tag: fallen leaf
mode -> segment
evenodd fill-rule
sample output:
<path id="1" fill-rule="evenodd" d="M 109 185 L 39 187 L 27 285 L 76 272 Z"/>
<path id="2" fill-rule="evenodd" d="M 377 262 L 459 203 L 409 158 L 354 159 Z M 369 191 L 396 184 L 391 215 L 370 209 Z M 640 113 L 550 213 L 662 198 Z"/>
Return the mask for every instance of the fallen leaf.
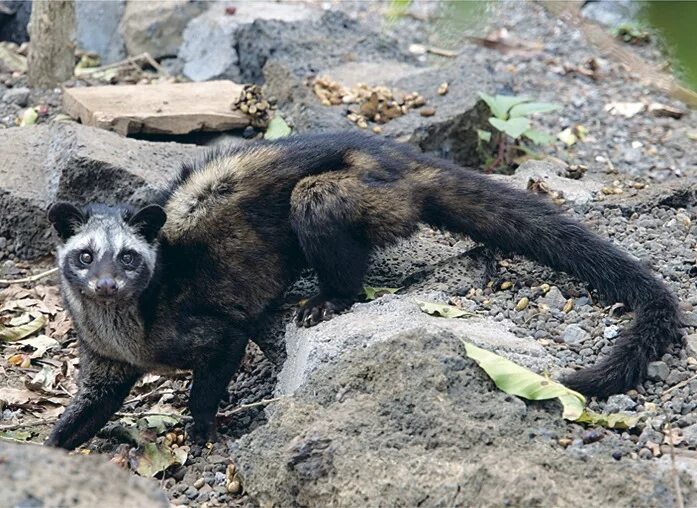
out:
<path id="1" fill-rule="evenodd" d="M 581 415 L 576 421 L 580 423 L 595 424 L 611 429 L 625 430 L 636 427 L 636 426 L 640 420 L 639 416 L 622 413 L 604 414 L 598 413 L 589 409 L 585 409 Z"/>
<path id="2" fill-rule="evenodd" d="M 32 432 L 18 430 L 16 431 L 8 431 L 0 432 L 0 438 L 6 439 L 14 441 L 18 441 L 22 442 L 30 440 L 32 436 Z"/>
<path id="3" fill-rule="evenodd" d="M 495 383 L 497 387 L 506 393 L 522 397 L 529 400 L 545 400 L 557 398 L 563 404 L 563 417 L 568 420 L 574 421 L 580 418 L 583 413 L 585 404 L 585 396 L 551 380 L 496 354 L 463 341 L 466 349 L 467 356 L 476 361 Z"/>
<path id="4" fill-rule="evenodd" d="M 0 393 L 0 402 L 10 406 L 21 406 L 31 402 L 35 398 L 35 394 L 25 389 L 20 389 L 8 387 L 3 387 Z"/>
<path id="5" fill-rule="evenodd" d="M 651 103 L 648 107 L 648 111 L 652 113 L 654 116 L 661 117 L 668 117 L 676 119 L 682 118 L 686 113 L 686 111 L 681 109 L 675 108 L 659 103 Z"/>
<path id="6" fill-rule="evenodd" d="M 377 287 L 364 286 L 363 290 L 364 290 L 365 299 L 370 301 L 378 298 L 387 294 L 393 294 L 397 292 L 402 288 Z"/>
<path id="7" fill-rule="evenodd" d="M 18 47 L 16 44 L 8 42 L 0 42 L 0 67 L 3 67 L 11 72 L 19 72 L 23 73 L 27 71 L 27 60 L 26 56 L 22 55 L 18 52 Z"/>
<path id="8" fill-rule="evenodd" d="M 625 117 L 630 118 L 641 112 L 645 111 L 646 107 L 645 103 L 639 102 L 613 102 L 605 105 L 604 110 L 612 115 L 620 115 Z"/>
<path id="9" fill-rule="evenodd" d="M 475 313 L 467 311 L 451 305 L 436 303 L 437 302 L 417 301 L 420 309 L 424 312 L 430 315 L 449 318 L 472 317 L 476 317 Z"/>
<path id="10" fill-rule="evenodd" d="M 263 138 L 271 140 L 280 138 L 285 137 L 291 134 L 291 129 L 280 114 L 276 113 L 274 117 L 270 120 Z"/>
<path id="11" fill-rule="evenodd" d="M 0 324 L 0 341 L 16 341 L 24 338 L 36 332 L 44 327 L 47 320 L 43 315 L 39 315 L 30 322 L 24 325 L 16 327 L 6 327 Z"/>
<path id="12" fill-rule="evenodd" d="M 147 416 L 141 419 L 145 424 L 146 427 L 153 430 L 159 434 L 163 433 L 171 427 L 176 425 L 179 423 L 179 419 L 174 416 L 164 415 L 153 415 Z"/>
<path id="13" fill-rule="evenodd" d="M 148 443 L 136 452 L 135 456 L 131 457 L 131 464 L 138 474 L 145 477 L 152 477 L 165 470 L 171 466 L 177 464 L 183 465 L 186 461 L 188 454 L 186 447 L 179 447 L 174 450 L 162 444 Z"/>
<path id="14" fill-rule="evenodd" d="M 33 359 L 41 358 L 48 350 L 60 347 L 59 342 L 45 335 L 39 335 L 39 336 L 18 341 L 14 343 L 23 347 L 28 346 L 34 348 L 34 352 L 30 354 L 30 358 Z"/>
<path id="15" fill-rule="evenodd" d="M 32 379 L 25 382 L 25 386 L 31 390 L 40 393 L 44 393 L 50 395 L 58 395 L 61 393 L 56 393 L 54 389 L 56 385 L 56 378 L 59 372 L 45 364 L 39 372 L 32 377 Z"/>
<path id="16" fill-rule="evenodd" d="M 31 108 L 26 108 L 22 114 L 19 124 L 20 127 L 34 125 L 38 119 L 38 113 L 35 108 L 29 107 Z"/>

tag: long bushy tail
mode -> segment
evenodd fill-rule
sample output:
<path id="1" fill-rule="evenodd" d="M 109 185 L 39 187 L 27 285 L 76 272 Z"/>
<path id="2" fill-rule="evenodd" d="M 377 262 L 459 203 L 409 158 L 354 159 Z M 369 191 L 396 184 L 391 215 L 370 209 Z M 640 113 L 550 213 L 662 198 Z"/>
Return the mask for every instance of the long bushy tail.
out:
<path id="1" fill-rule="evenodd" d="M 591 367 L 575 372 L 562 381 L 569 387 L 588 395 L 606 396 L 633 388 L 645 378 L 648 363 L 659 358 L 671 344 L 681 340 L 680 319 L 676 300 L 667 287 L 644 266 L 537 196 L 516 190 L 478 174 L 432 159 L 426 159 L 431 167 L 438 165 L 443 171 L 428 170 L 430 177 L 424 189 L 423 220 L 431 224 L 466 234 L 475 240 L 508 252 L 517 253 L 573 275 L 589 283 L 612 302 L 622 302 L 635 310 L 635 320 L 616 340 L 610 354 Z"/>

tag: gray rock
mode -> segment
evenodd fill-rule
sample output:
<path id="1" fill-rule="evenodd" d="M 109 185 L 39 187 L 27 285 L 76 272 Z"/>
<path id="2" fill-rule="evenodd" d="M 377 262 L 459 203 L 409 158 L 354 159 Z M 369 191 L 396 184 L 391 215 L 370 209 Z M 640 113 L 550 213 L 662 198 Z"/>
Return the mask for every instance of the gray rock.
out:
<path id="1" fill-rule="evenodd" d="M 633 410 L 636 406 L 636 402 L 626 395 L 622 394 L 617 394 L 609 397 L 606 402 L 605 407 L 605 411 L 609 413 L 616 413 L 625 411 L 629 411 Z"/>
<path id="2" fill-rule="evenodd" d="M 570 344 L 577 345 L 582 343 L 587 340 L 590 334 L 578 325 L 574 324 L 569 324 L 565 329 L 561 337 L 561 338 L 565 343 Z"/>
<path id="3" fill-rule="evenodd" d="M 98 53 L 103 65 L 113 63 L 126 57 L 125 44 L 119 26 L 124 13 L 126 0 L 76 0 L 76 34 L 77 44 L 80 49 Z"/>
<path id="4" fill-rule="evenodd" d="M 540 298 L 539 302 L 547 305 L 551 309 L 555 309 L 559 310 L 563 308 L 567 300 L 561 292 L 558 287 L 552 286 L 549 290 L 544 297 Z"/>
<path id="5" fill-rule="evenodd" d="M 189 22 L 206 9 L 206 3 L 198 0 L 151 0 L 147 1 L 128 1 L 119 28 L 124 40 L 128 55 L 132 56 L 147 52 L 154 58 L 172 57 L 177 55 L 182 42 L 182 33 Z"/>
<path id="6" fill-rule="evenodd" d="M 30 89 L 26 87 L 19 87 L 15 88 L 12 88 L 6 91 L 3 96 L 3 101 L 7 103 L 13 103 L 21 107 L 26 107 L 29 101 Z"/>
<path id="7" fill-rule="evenodd" d="M 433 301 L 440 295 L 426 294 L 414 296 L 387 295 L 369 303 L 354 305 L 350 311 L 312 328 L 299 328 L 292 322 L 286 328 L 287 359 L 278 377 L 277 392 L 282 395 L 292 393 L 316 371 L 334 363 L 343 356 L 390 338 L 401 332 L 421 332 L 437 330 L 450 333 L 468 340 L 481 347 L 492 350 L 514 361 L 538 371 L 555 367 L 552 358 L 535 340 L 517 338 L 509 331 L 510 323 L 477 318 L 463 319 L 450 319 L 433 317 L 420 310 L 417 300 Z"/>
<path id="8" fill-rule="evenodd" d="M 584 17 L 592 20 L 611 28 L 626 22 L 633 23 L 637 18 L 640 7 L 634 2 L 630 0 L 600 0 L 602 1 L 590 2 L 584 5 L 581 11 Z"/>
<path id="9" fill-rule="evenodd" d="M 603 335 L 605 339 L 612 339 L 618 336 L 620 332 L 619 326 L 615 325 L 611 325 L 604 328 Z"/>
<path id="10" fill-rule="evenodd" d="M 29 127 L 0 130 L 0 150 L 4 157 L 4 164 L 0 168 L 0 235 L 7 239 L 9 252 L 21 258 L 34 258 L 49 254 L 53 248 L 54 242 L 46 216 L 47 207 L 58 198 L 82 204 L 89 201 L 102 201 L 110 203 L 129 201 L 142 204 L 150 199 L 155 191 L 177 172 L 180 162 L 202 150 L 195 146 L 170 143 L 154 143 L 123 138 L 114 133 L 77 124 L 52 124 Z"/>
<path id="11" fill-rule="evenodd" d="M 687 443 L 689 447 L 693 448 L 697 448 L 697 424 L 692 424 L 682 429 L 683 436 Z"/>
<path id="12" fill-rule="evenodd" d="M 566 166 L 556 161 L 550 160 L 530 160 L 523 163 L 511 177 L 496 177 L 510 183 L 519 189 L 527 189 L 531 182 L 542 182 L 550 190 L 561 193 L 563 197 L 569 204 L 577 206 L 585 205 L 591 202 L 604 186 L 602 182 L 586 176 L 579 180 L 567 178 L 563 176 Z"/>
<path id="13" fill-rule="evenodd" d="M 252 23 L 256 20 L 277 20 L 287 22 L 294 22 L 311 19 L 319 16 L 320 10 L 301 4 L 294 4 L 263 1 L 237 3 L 234 15 L 225 14 L 226 6 L 223 2 L 214 3 L 209 10 L 192 20 L 187 26 L 183 34 L 183 42 L 179 51 L 179 58 L 184 62 L 183 73 L 189 79 L 197 81 L 225 78 L 240 80 L 240 71 L 238 66 L 237 41 L 236 33 L 240 26 Z"/>
<path id="14" fill-rule="evenodd" d="M 669 367 L 665 362 L 661 361 L 655 361 L 649 363 L 647 372 L 649 379 L 656 381 L 665 381 L 669 375 L 670 371 Z"/>
<path id="15" fill-rule="evenodd" d="M 131 474 L 108 462 L 108 458 L 104 456 L 69 455 L 61 450 L 37 446 L 22 445 L 0 442 L 0 489 L 3 505 L 16 507 L 51 506 L 91 507 L 100 506 L 120 506 L 169 507 L 169 502 L 154 482 Z"/>
<path id="16" fill-rule="evenodd" d="M 686 349 L 689 355 L 694 356 L 692 357 L 697 357 L 697 334 L 689 334 L 685 336 L 686 345 Z"/>
<path id="17" fill-rule="evenodd" d="M 636 461 L 624 461 L 619 469 L 610 454 L 587 454 L 579 461 L 553 442 L 566 435 L 567 427 L 559 417 L 557 406 L 547 411 L 542 404 L 527 404 L 496 389 L 490 379 L 470 360 L 466 358 L 459 337 L 444 331 L 421 330 L 403 333 L 344 356 L 334 366 L 317 372 L 294 396 L 277 403 L 268 423 L 239 439 L 231 451 L 250 497 L 263 506 L 334 505 L 359 506 L 381 504 L 413 506 L 424 500 L 448 500 L 448 504 L 557 506 L 575 504 L 580 490 L 589 505 L 677 505 L 672 495 L 670 474 Z M 626 489 L 627 483 L 644 487 L 640 489 Z M 689 496 L 694 490 L 690 483 L 685 483 Z"/>

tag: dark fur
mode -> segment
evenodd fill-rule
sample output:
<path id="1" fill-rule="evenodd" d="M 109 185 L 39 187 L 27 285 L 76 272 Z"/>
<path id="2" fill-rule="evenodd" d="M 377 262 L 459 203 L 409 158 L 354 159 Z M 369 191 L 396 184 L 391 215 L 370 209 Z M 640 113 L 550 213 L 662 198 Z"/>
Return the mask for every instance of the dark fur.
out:
<path id="1" fill-rule="evenodd" d="M 349 307 L 360 290 L 371 251 L 414 233 L 418 221 L 464 234 L 500 251 L 520 254 L 572 274 L 591 284 L 613 302 L 624 302 L 637 312 L 633 325 L 618 338 L 612 353 L 590 369 L 580 370 L 563 381 L 584 394 L 605 396 L 632 388 L 644 378 L 648 362 L 661 356 L 669 344 L 680 341 L 679 318 L 674 297 L 645 267 L 535 195 L 516 190 L 445 161 L 420 154 L 415 148 L 352 132 L 298 136 L 212 152 L 201 161 L 183 167 L 181 175 L 160 200 L 169 217 L 159 236 L 157 271 L 139 297 L 138 310 L 144 329 L 143 338 L 128 341 L 138 359 L 130 363 L 83 346 L 80 392 L 51 435 L 50 444 L 71 448 L 91 437 L 118 407 L 141 372 L 164 367 L 192 369 L 195 377 L 189 402 L 198 438 L 213 438 L 215 410 L 261 317 L 306 265 L 316 269 L 322 291 L 299 309 L 297 322 L 308 327 Z M 64 208 L 65 217 L 52 219 L 60 231 L 66 232 L 76 213 Z M 124 334 L 136 336 L 126 326 Z"/>

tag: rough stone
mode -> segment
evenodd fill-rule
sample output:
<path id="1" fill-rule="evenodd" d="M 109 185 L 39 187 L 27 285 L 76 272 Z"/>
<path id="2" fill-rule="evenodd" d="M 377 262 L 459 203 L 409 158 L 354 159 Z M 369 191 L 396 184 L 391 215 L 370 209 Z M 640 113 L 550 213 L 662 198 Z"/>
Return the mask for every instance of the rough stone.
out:
<path id="1" fill-rule="evenodd" d="M 148 52 L 154 58 L 172 57 L 177 55 L 182 42 L 182 34 L 189 21 L 205 10 L 206 2 L 195 0 L 150 0 L 146 2 L 134 1 L 127 2 L 123 17 L 120 24 L 120 30 L 124 40 L 128 55 L 133 56 Z"/>
<path id="2" fill-rule="evenodd" d="M 685 439 L 689 447 L 693 448 L 697 448 L 697 424 L 693 424 L 686 427 L 682 429 L 683 438 Z"/>
<path id="3" fill-rule="evenodd" d="M 604 185 L 601 181 L 594 180 L 587 176 L 577 180 L 562 176 L 566 168 L 564 164 L 551 160 L 529 160 L 522 164 L 513 175 L 506 180 L 512 185 L 521 189 L 527 189 L 532 182 L 541 182 L 552 191 L 561 193 L 562 197 L 570 204 L 578 206 L 589 204 L 600 191 Z"/>
<path id="4" fill-rule="evenodd" d="M 175 174 L 182 160 L 198 153 L 201 149 L 195 146 L 170 143 L 156 143 L 126 139 L 110 132 L 75 124 L 51 124 L 21 128 L 12 128 L 0 131 L 0 150 L 4 156 L 4 163 L 0 168 L 0 235 L 8 239 L 7 252 L 21 258 L 34 258 L 49 254 L 55 243 L 46 216 L 48 205 L 58 199 L 82 203 L 91 201 L 144 203 Z"/>
<path id="5" fill-rule="evenodd" d="M 134 506 L 167 508 L 169 504 L 165 496 L 155 482 L 141 478 L 120 469 L 109 462 L 105 456 L 70 456 L 64 451 L 45 447 L 13 444 L 0 442 L 0 489 L 3 506 L 24 507 L 47 506 L 93 507 L 98 506 Z"/>
<path id="6" fill-rule="evenodd" d="M 1 0 L 0 4 L 5 12 L 0 12 L 0 41 L 8 41 L 20 44 L 29 40 L 28 29 L 28 24 L 31 13 L 31 1 L 23 0 Z"/>
<path id="7" fill-rule="evenodd" d="M 562 309 L 566 303 L 566 299 L 558 287 L 554 286 L 549 289 L 549 291 L 539 301 L 552 309 Z"/>
<path id="8" fill-rule="evenodd" d="M 77 46 L 81 49 L 98 53 L 101 58 L 102 65 L 109 64 L 125 58 L 126 54 L 123 37 L 119 29 L 119 25 L 125 10 L 126 0 L 76 0 L 76 32 Z"/>
<path id="9" fill-rule="evenodd" d="M 591 335 L 578 325 L 574 324 L 569 324 L 565 329 L 561 337 L 564 342 L 568 344 L 577 345 L 581 344 Z"/>
<path id="10" fill-rule="evenodd" d="M 214 4 L 209 10 L 192 20 L 187 26 L 183 34 L 183 41 L 178 56 L 184 63 L 183 72 L 186 77 L 195 81 L 202 81 L 225 78 L 236 80 L 240 77 L 238 62 L 236 30 L 242 25 L 251 23 L 258 19 L 265 20 L 278 20 L 286 22 L 294 22 L 309 19 L 316 16 L 320 11 L 301 4 L 289 4 L 274 2 L 254 2 L 238 3 L 233 16 L 225 13 L 226 6 L 221 3 Z"/>
<path id="11" fill-rule="evenodd" d="M 666 363 L 662 361 L 655 361 L 649 363 L 647 372 L 649 379 L 656 381 L 665 381 L 670 373 L 670 369 Z"/>
<path id="12" fill-rule="evenodd" d="M 636 402 L 630 397 L 626 395 L 622 394 L 617 394 L 609 397 L 605 405 L 605 411 L 609 413 L 616 413 L 625 411 L 629 411 L 633 410 L 636 406 Z"/>
<path id="13" fill-rule="evenodd" d="M 279 394 L 289 394 L 299 387 L 316 371 L 336 362 L 339 358 L 388 339 L 401 332 L 423 333 L 427 330 L 440 330 L 471 341 L 478 346 L 492 350 L 516 362 L 538 371 L 546 369 L 553 371 L 555 366 L 551 356 L 534 340 L 517 338 L 509 330 L 510 324 L 477 318 L 461 319 L 433 317 L 421 311 L 417 302 L 424 300 L 429 301 L 442 300 L 443 296 L 437 293 L 412 296 L 386 295 L 372 302 L 354 305 L 350 311 L 331 320 L 309 329 L 298 327 L 292 322 L 286 328 L 287 359 L 278 377 L 277 390 Z"/>
<path id="14" fill-rule="evenodd" d="M 401 334 L 346 355 L 333 366 L 317 372 L 293 397 L 278 402 L 267 424 L 244 436 L 231 450 L 246 491 L 262 506 L 327 505 L 372 505 L 387 501 L 395 505 L 437 504 L 443 499 L 447 505 L 526 506 L 569 506 L 578 504 L 578 492 L 582 492 L 586 504 L 609 506 L 655 505 L 676 506 L 669 472 L 658 472 L 644 462 L 623 460 L 620 469 L 610 454 L 585 454 L 585 446 L 578 450 L 584 460 L 579 460 L 556 443 L 568 431 L 557 404 L 527 404 L 496 389 L 475 363 L 465 357 L 460 337 L 447 332 L 419 330 Z M 694 501 L 694 488 L 686 480 L 686 505 Z M 643 487 L 626 489 L 627 484 Z"/>
<path id="15" fill-rule="evenodd" d="M 26 107 L 28 103 L 30 93 L 30 89 L 26 87 L 18 87 L 16 88 L 12 88 L 6 91 L 3 96 L 3 101 L 9 103 L 13 103 L 21 107 Z"/>

